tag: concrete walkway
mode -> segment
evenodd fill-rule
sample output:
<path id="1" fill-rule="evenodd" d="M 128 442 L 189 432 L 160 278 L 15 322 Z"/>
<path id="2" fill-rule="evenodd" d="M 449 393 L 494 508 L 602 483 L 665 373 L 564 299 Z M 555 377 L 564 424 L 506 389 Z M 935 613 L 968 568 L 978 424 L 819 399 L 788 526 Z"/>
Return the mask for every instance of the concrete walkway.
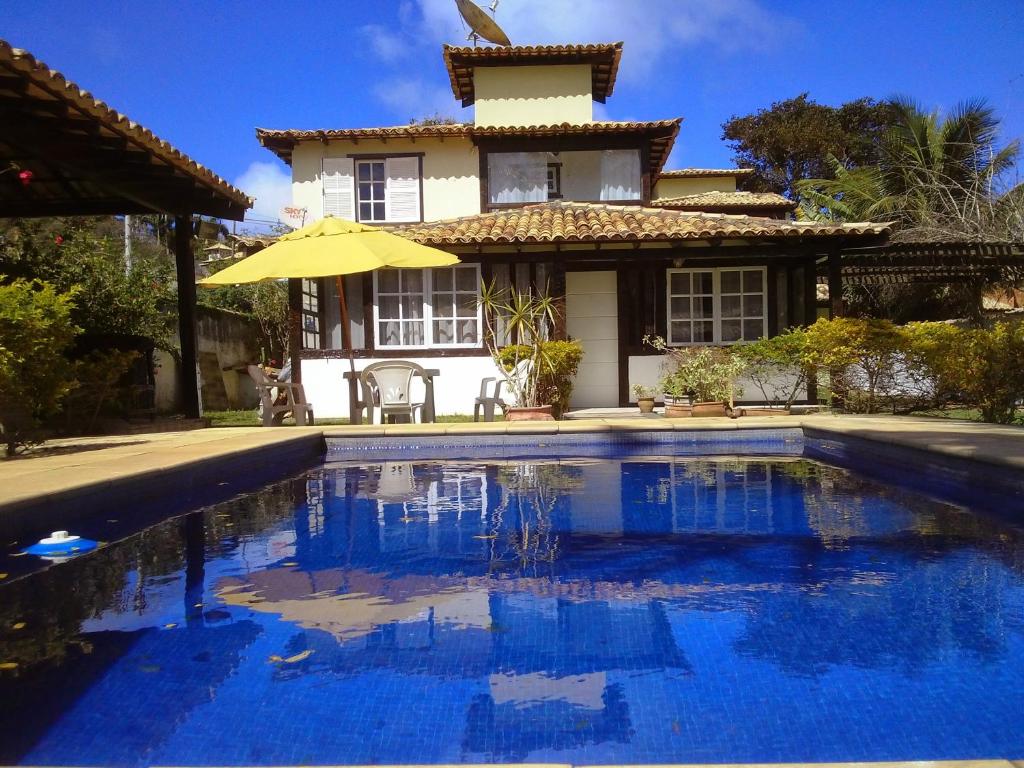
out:
<path id="1" fill-rule="evenodd" d="M 258 427 L 221 428 L 151 434 L 49 441 L 38 456 L 0 461 L 0 522 L 7 512 L 45 500 L 69 499 L 81 493 L 97 494 L 125 481 L 165 478 L 176 473 L 192 473 L 214 460 L 224 461 L 303 448 L 312 454 L 323 449 L 323 437 L 339 437 L 518 434 L 595 433 L 665 430 L 683 431 L 802 428 L 818 436 L 844 435 L 1024 470 L 1024 430 L 1020 428 L 949 420 L 908 417 L 814 415 L 786 417 L 650 419 L 603 418 L 557 422 L 479 423 L 262 428 Z"/>

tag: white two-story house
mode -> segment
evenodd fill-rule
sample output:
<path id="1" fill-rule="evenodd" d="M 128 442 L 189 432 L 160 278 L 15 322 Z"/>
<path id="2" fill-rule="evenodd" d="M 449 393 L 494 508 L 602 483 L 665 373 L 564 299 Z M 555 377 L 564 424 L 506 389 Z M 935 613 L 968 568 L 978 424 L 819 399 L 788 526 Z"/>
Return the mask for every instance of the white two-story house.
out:
<path id="1" fill-rule="evenodd" d="M 293 168 L 293 205 L 306 209 L 308 221 L 328 214 L 390 227 L 405 237 L 458 254 L 463 264 L 445 269 L 383 271 L 344 278 L 352 344 L 361 364 L 399 356 L 439 370 L 435 402 L 439 413 L 469 413 L 483 377 L 496 374 L 483 344 L 483 319 L 477 301 L 482 283 L 546 290 L 561 299 L 561 317 L 554 336 L 580 339 L 585 351 L 572 402 L 577 408 L 628 404 L 634 383 L 655 384 L 662 358 L 642 342 L 644 334 L 659 334 L 675 345 L 728 344 L 752 340 L 816 318 L 815 284 L 819 266 L 848 246 L 884 241 L 886 227 L 872 224 L 826 224 L 791 221 L 792 203 L 781 196 L 736 191 L 744 169 L 664 169 L 682 118 L 642 122 L 594 121 L 593 104 L 611 97 L 623 45 L 619 44 L 506 47 L 444 47 L 443 54 L 455 100 L 475 107 L 473 123 L 311 130 L 257 130 L 259 141 Z M 293 309 L 302 314 L 300 376 L 321 417 L 349 414 L 336 280 L 327 279 L 293 284 Z"/>

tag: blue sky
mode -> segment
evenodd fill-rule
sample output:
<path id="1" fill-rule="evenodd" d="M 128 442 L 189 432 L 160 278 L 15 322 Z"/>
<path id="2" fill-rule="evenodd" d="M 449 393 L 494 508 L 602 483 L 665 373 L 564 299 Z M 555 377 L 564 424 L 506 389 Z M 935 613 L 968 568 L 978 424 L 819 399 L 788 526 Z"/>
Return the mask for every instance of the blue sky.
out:
<path id="1" fill-rule="evenodd" d="M 344 0 L 289 2 L 198 0 L 115 2 L 108 0 L 5 0 L 0 36 L 23 48 L 258 198 L 258 215 L 269 216 L 287 199 L 288 169 L 254 139 L 255 126 L 316 128 L 390 125 L 434 111 L 472 120 L 452 97 L 439 52 L 443 42 L 461 43 L 465 35 L 452 0 Z M 1006 140 L 1024 135 L 1024 0 L 922 0 L 816 0 L 501 0 L 496 17 L 514 43 L 625 41 L 622 65 L 614 94 L 596 113 L 602 119 L 686 118 L 669 166 L 718 166 L 731 164 L 731 153 L 721 139 L 721 122 L 807 90 L 819 102 L 834 104 L 863 96 L 911 95 L 926 107 L 944 109 L 969 96 L 985 98 L 1001 113 Z"/>

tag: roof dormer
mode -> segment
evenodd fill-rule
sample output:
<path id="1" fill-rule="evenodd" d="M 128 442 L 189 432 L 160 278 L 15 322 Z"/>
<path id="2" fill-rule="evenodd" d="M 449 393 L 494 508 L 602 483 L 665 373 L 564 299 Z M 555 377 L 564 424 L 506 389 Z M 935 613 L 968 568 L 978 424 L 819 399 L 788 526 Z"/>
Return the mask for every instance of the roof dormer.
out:
<path id="1" fill-rule="evenodd" d="M 466 106 L 475 103 L 475 124 L 482 126 L 521 126 L 589 123 L 593 118 L 592 101 L 604 102 L 613 89 L 622 47 L 622 42 L 610 44 L 492 47 L 444 47 L 444 57 L 454 94 Z"/>

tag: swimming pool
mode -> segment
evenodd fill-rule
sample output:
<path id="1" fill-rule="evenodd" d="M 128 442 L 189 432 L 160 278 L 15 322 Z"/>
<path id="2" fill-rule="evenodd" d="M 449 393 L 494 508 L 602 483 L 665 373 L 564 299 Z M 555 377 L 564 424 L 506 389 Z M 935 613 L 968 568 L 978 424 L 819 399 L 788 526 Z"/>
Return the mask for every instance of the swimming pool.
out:
<path id="1" fill-rule="evenodd" d="M 641 763 L 911 760 L 1024 756 L 1024 718 L 1015 702 L 1024 688 L 1024 529 L 1011 522 L 875 482 L 867 476 L 798 456 L 632 457 L 486 461 L 331 462 L 269 488 L 157 525 L 120 543 L 0 587 L 0 763 L 242 765 L 480 762 Z"/>

